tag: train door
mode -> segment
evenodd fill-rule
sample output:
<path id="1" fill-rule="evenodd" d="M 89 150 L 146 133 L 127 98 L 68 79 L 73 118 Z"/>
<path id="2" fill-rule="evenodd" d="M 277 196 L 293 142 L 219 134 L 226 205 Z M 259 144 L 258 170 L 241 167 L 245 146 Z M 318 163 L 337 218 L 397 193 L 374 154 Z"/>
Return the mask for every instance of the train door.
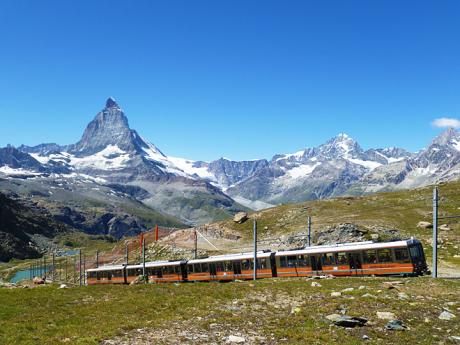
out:
<path id="1" fill-rule="evenodd" d="M 353 253 L 348 253 L 348 259 L 350 267 L 351 274 L 354 275 L 362 275 L 362 264 L 361 257 L 360 253 L 352 252 Z"/>
<path id="2" fill-rule="evenodd" d="M 271 253 L 270 256 L 270 262 L 272 274 L 272 277 L 277 277 L 277 271 L 276 260 L 276 256 L 275 258 L 276 253 Z"/>
<path id="3" fill-rule="evenodd" d="M 321 273 L 318 271 L 322 271 L 322 269 L 321 258 L 317 256 L 311 256 L 310 259 L 311 259 L 311 263 L 313 274 L 317 274 Z"/>
<path id="4" fill-rule="evenodd" d="M 233 261 L 233 270 L 235 278 L 236 279 L 238 279 L 240 276 L 242 272 L 241 267 L 241 261 L 237 260 L 235 261 Z"/>
<path id="5" fill-rule="evenodd" d="M 128 283 L 127 278 L 127 269 L 125 265 L 123 268 L 123 278 L 124 284 L 127 284 Z"/>
<path id="6" fill-rule="evenodd" d="M 182 281 L 187 281 L 188 279 L 187 268 L 186 261 L 182 261 L 180 264 L 181 276 Z"/>
<path id="7" fill-rule="evenodd" d="M 211 280 L 215 280 L 216 279 L 217 273 L 216 264 L 214 263 L 210 263 L 209 266 L 210 274 L 210 278 Z"/>

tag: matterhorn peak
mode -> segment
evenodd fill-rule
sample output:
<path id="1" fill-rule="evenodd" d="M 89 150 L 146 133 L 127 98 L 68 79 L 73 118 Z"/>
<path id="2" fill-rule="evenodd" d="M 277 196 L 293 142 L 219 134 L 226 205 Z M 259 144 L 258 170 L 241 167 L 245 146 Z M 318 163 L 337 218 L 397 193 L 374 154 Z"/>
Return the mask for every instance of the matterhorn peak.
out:
<path id="1" fill-rule="evenodd" d="M 114 107 L 119 108 L 119 106 L 115 99 L 113 97 L 109 97 L 106 102 L 106 108 L 112 108 Z"/>

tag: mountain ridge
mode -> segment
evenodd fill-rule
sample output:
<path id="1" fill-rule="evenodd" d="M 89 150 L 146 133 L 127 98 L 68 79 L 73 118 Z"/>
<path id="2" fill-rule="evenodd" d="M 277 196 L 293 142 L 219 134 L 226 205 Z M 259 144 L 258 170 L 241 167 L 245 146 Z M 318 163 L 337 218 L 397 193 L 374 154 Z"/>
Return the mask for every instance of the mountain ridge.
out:
<path id="1" fill-rule="evenodd" d="M 246 207 L 257 209 L 269 207 L 276 204 L 326 198 L 350 194 L 365 194 L 382 190 L 418 187 L 432 182 L 456 179 L 460 176 L 460 135 L 455 129 L 448 129 L 432 140 L 428 147 L 415 154 L 397 147 L 363 149 L 356 140 L 345 133 L 340 133 L 319 146 L 306 148 L 290 154 L 275 154 L 272 158 L 240 161 L 222 158 L 210 162 L 198 161 L 165 155 L 161 150 L 129 127 L 128 119 L 114 98 L 110 97 L 103 108 L 87 126 L 80 140 L 74 144 L 61 146 L 57 144 L 43 144 L 33 147 L 21 146 L 16 150 L 31 157 L 30 164 L 16 164 L 14 168 L 0 152 L 0 167 L 8 176 L 8 169 L 32 169 L 33 176 L 44 174 L 82 174 L 87 175 L 103 184 L 118 183 L 139 187 L 150 194 L 140 201 L 149 206 L 193 224 L 217 220 L 212 216 L 208 216 L 204 210 L 209 207 L 221 217 L 228 216 Z M 203 199 L 208 199 L 210 203 L 202 203 Z"/>

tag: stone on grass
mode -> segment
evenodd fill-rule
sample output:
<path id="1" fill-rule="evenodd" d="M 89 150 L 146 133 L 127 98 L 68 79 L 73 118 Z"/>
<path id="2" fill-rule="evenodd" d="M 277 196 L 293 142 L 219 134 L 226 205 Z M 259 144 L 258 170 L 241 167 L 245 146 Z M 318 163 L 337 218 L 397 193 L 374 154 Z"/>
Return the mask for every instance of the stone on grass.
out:
<path id="1" fill-rule="evenodd" d="M 368 293 L 365 294 L 361 296 L 364 298 L 378 298 L 376 296 Z"/>
<path id="2" fill-rule="evenodd" d="M 239 212 L 234 216 L 233 221 L 236 223 L 241 224 L 245 222 L 248 218 L 248 214 L 245 212 Z"/>
<path id="3" fill-rule="evenodd" d="M 402 322 L 401 320 L 391 320 L 386 324 L 385 328 L 389 330 L 406 330 L 407 328 Z"/>
<path id="4" fill-rule="evenodd" d="M 33 280 L 33 284 L 40 285 L 45 284 L 45 282 L 43 278 L 38 277 L 34 277 Z"/>
<path id="5" fill-rule="evenodd" d="M 345 293 L 354 291 L 354 288 L 350 287 L 352 288 L 346 288 L 341 291 L 341 292 Z"/>
<path id="6" fill-rule="evenodd" d="M 59 289 L 64 289 L 69 287 L 65 284 L 61 284 L 59 287 Z"/>
<path id="7" fill-rule="evenodd" d="M 331 297 L 339 297 L 343 294 L 341 292 L 331 292 Z"/>
<path id="8" fill-rule="evenodd" d="M 449 231 L 450 229 L 450 227 L 446 224 L 442 224 L 439 228 L 439 230 L 445 231 Z"/>
<path id="9" fill-rule="evenodd" d="M 337 326 L 349 328 L 359 327 L 364 326 L 367 322 L 368 320 L 364 318 L 358 317 L 351 317 L 346 315 L 332 314 L 325 317 L 332 322 Z"/>
<path id="10" fill-rule="evenodd" d="M 377 316 L 379 319 L 390 320 L 396 320 L 396 317 L 394 313 L 390 312 L 376 312 Z"/>
<path id="11" fill-rule="evenodd" d="M 418 221 L 417 228 L 426 229 L 431 229 L 433 227 L 432 223 L 425 221 L 420 221 L 419 223 Z"/>
<path id="12" fill-rule="evenodd" d="M 398 294 L 398 298 L 402 300 L 406 300 L 410 298 L 409 297 L 406 293 L 402 292 L 401 292 L 399 293 Z"/>
<path id="13" fill-rule="evenodd" d="M 227 342 L 230 343 L 245 343 L 246 341 L 247 340 L 243 337 L 231 335 L 227 338 Z"/>
<path id="14" fill-rule="evenodd" d="M 321 287 L 322 285 L 320 283 L 316 282 L 312 282 L 311 285 L 313 287 Z"/>
<path id="15" fill-rule="evenodd" d="M 357 289 L 361 290 L 366 289 L 366 286 L 359 286 L 359 288 Z"/>
<path id="16" fill-rule="evenodd" d="M 456 316 L 454 314 L 447 311 L 443 311 L 439 316 L 438 318 L 442 320 L 451 320 L 455 318 Z"/>

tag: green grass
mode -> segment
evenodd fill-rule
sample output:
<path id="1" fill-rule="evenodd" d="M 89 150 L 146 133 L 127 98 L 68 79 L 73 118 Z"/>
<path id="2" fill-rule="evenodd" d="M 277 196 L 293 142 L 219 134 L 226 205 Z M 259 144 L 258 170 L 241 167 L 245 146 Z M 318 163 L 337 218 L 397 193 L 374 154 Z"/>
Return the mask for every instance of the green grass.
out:
<path id="1" fill-rule="evenodd" d="M 403 301 L 397 298 L 398 291 L 383 289 L 382 282 L 390 280 L 381 278 L 342 278 L 330 280 L 320 280 L 321 287 L 312 287 L 311 282 L 304 279 L 271 279 L 254 282 L 177 284 L 126 286 L 96 286 L 61 289 L 51 286 L 23 289 L 0 289 L 0 344 L 97 344 L 102 340 L 120 336 L 135 337 L 137 328 L 145 328 L 155 342 L 161 344 L 166 338 L 178 344 L 187 340 L 180 335 L 184 330 L 190 335 L 207 335 L 207 342 L 224 343 L 227 335 L 239 334 L 247 338 L 252 336 L 263 337 L 268 343 L 303 344 L 307 343 L 352 344 L 361 343 L 364 333 L 371 338 L 371 343 L 383 342 L 387 344 L 415 343 L 428 344 L 446 340 L 449 335 L 459 335 L 460 281 L 432 280 L 428 278 L 416 278 L 406 279 L 399 289 L 409 295 L 409 300 Z M 348 315 L 366 317 L 371 324 L 359 329 L 346 330 L 332 325 L 324 317 L 329 314 L 337 313 L 339 309 L 347 310 Z M 410 331 L 398 332 L 384 330 L 385 321 L 376 318 L 376 311 L 391 311 L 409 327 Z M 448 308 L 458 315 L 453 321 L 442 321 L 437 318 L 443 308 Z M 354 291 L 337 298 L 330 298 L 330 293 L 354 286 Z M 363 298 L 364 293 L 374 294 L 377 298 Z M 456 302 L 456 306 L 449 306 L 446 302 Z M 357 290 L 360 285 L 366 286 L 365 290 Z"/>

